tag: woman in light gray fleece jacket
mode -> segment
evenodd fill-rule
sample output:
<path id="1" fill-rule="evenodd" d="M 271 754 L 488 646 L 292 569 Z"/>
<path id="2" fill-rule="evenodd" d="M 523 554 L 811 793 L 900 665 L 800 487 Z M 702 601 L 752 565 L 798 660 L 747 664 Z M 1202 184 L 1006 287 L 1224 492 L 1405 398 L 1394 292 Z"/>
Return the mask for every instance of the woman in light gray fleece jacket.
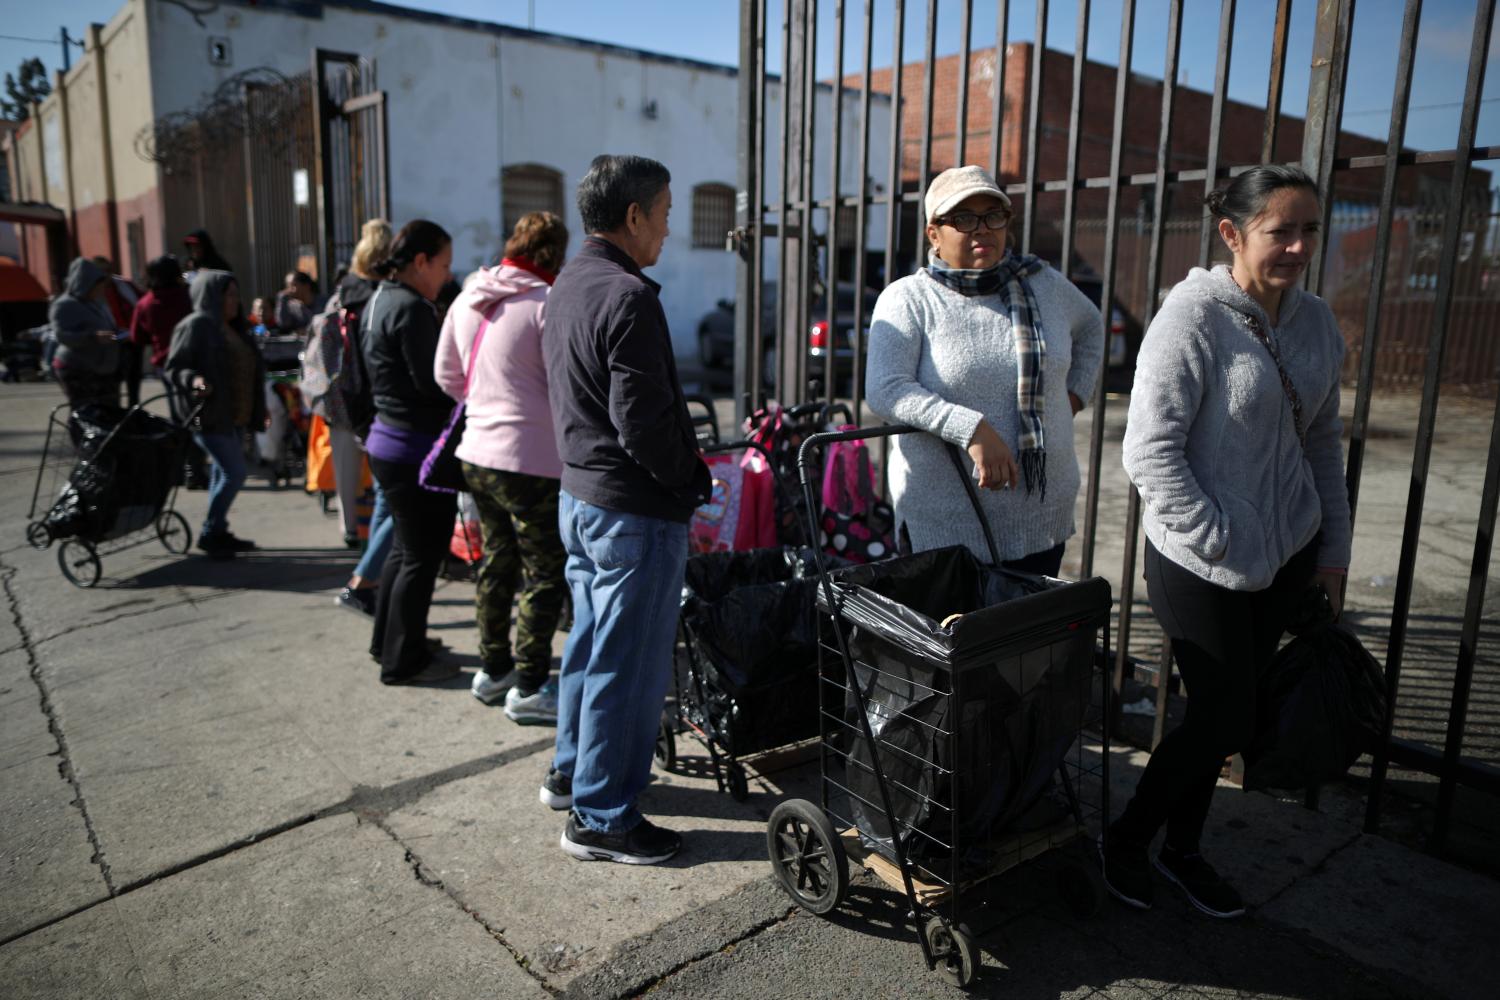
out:
<path id="1" fill-rule="evenodd" d="M 1103 323 L 1098 310 L 1081 291 L 1038 258 L 1007 253 L 1004 234 L 1011 217 L 1009 200 L 983 168 L 968 166 L 947 170 L 934 179 L 925 197 L 930 267 L 888 285 L 875 306 L 870 333 L 866 395 L 872 410 L 887 420 L 913 425 L 929 433 L 896 437 L 888 471 L 900 545 L 915 552 L 962 543 L 984 562 L 991 561 L 982 528 L 946 451 L 949 443 L 967 450 L 1004 565 L 1022 571 L 1057 575 L 1067 538 L 1075 532 L 1073 514 L 1080 478 L 1073 446 L 1072 418 L 1093 394 L 1103 354 Z"/>
<path id="2" fill-rule="evenodd" d="M 1193 271 L 1174 288 L 1152 323 L 1140 350 L 1123 449 L 1124 467 L 1141 495 L 1147 545 L 1145 569 L 1152 608 L 1169 638 L 1190 698 L 1188 717 L 1155 750 L 1133 798 L 1111 829 L 1104 861 L 1107 885 L 1118 898 L 1143 909 L 1152 901 L 1146 850 L 1160 827 L 1166 825 L 1166 840 L 1154 867 L 1186 891 L 1195 907 L 1215 917 L 1238 916 L 1244 903 L 1199 854 L 1199 841 L 1222 762 L 1250 745 L 1256 721 L 1256 684 L 1311 583 L 1321 583 L 1336 615 L 1351 547 L 1351 523 L 1342 456 L 1338 390 L 1345 344 L 1328 305 L 1297 287 L 1320 235 L 1321 210 L 1314 183 L 1298 168 L 1264 165 L 1244 174 L 1208 200 L 1220 234 L 1233 255 L 1233 265 Z"/>

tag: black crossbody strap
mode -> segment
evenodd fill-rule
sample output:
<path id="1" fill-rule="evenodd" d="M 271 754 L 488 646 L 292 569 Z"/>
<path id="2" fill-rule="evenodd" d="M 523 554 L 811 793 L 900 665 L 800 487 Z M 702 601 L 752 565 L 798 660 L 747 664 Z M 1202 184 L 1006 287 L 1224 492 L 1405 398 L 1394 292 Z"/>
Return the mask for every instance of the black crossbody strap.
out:
<path id="1" fill-rule="evenodd" d="M 1299 394 L 1284 367 L 1277 347 L 1267 334 L 1256 317 L 1247 317 L 1251 331 L 1266 348 L 1274 363 L 1285 395 L 1290 405 L 1294 422 L 1294 428 L 1299 441 L 1305 450 L 1306 444 L 1306 436 L 1304 426 L 1302 405 Z"/>

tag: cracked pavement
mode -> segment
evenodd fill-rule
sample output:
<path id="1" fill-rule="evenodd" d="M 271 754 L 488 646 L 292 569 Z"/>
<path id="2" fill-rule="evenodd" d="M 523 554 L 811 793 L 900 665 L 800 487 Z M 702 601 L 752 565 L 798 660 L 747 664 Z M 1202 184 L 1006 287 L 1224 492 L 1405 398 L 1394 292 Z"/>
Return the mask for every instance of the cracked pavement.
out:
<path id="1" fill-rule="evenodd" d="M 516 727 L 466 694 L 464 681 L 439 689 L 383 689 L 364 653 L 367 624 L 331 603 L 354 560 L 311 498 L 254 480 L 235 505 L 235 528 L 266 550 L 228 565 L 166 554 L 155 542 L 105 557 L 101 587 L 77 591 L 59 576 L 54 554 L 24 545 L 25 513 L 53 386 L 5 386 L 5 456 L 0 473 L 0 698 L 0 989 L 6 997 L 671 997 L 950 997 L 954 991 L 925 969 L 900 896 L 858 871 L 845 905 L 826 919 L 795 909 L 768 873 L 763 823 L 783 796 L 816 797 L 816 769 L 804 764 L 752 773 L 752 798 L 741 804 L 716 791 L 697 742 L 681 738 L 688 768 L 659 776 L 645 794 L 645 811 L 684 834 L 688 849 L 669 865 L 642 869 L 572 862 L 555 847 L 562 819 L 538 803 L 535 790 L 550 757 L 551 730 Z M 1252 914 L 1233 924 L 1204 919 L 1161 884 L 1156 909 L 1144 915 L 1109 905 L 1098 919 L 1077 919 L 1058 901 L 1047 860 L 993 882 L 978 995 L 1041 997 L 1475 997 L 1500 971 L 1490 936 L 1500 917 L 1496 883 L 1361 831 L 1337 802 L 1316 814 L 1279 799 L 1223 790 L 1208 832 L 1217 865 L 1245 891 Z M 469 667 L 477 664 L 469 585 L 444 583 L 434 605 L 433 628 Z M 1112 769 L 1116 797 L 1131 785 L 1145 756 L 1117 749 Z M 179 505 L 192 524 L 203 514 L 204 494 L 183 494 Z"/>

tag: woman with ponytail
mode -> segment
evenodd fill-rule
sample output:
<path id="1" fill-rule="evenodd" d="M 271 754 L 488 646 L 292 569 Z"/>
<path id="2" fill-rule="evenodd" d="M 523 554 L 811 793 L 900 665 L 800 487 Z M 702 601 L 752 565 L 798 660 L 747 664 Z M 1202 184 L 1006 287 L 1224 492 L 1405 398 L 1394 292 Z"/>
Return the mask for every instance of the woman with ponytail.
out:
<path id="1" fill-rule="evenodd" d="M 867 395 L 872 410 L 884 418 L 929 432 L 896 437 L 888 470 L 900 548 L 913 552 L 962 543 L 985 563 L 992 559 L 982 529 L 946 452 L 950 445 L 966 450 L 1004 566 L 1021 571 L 1057 575 L 1067 539 L 1074 533 L 1074 503 L 1081 482 L 1073 445 L 1072 418 L 1094 394 L 1103 355 L 1103 324 L 1098 309 L 1067 279 L 1034 256 L 1011 253 L 1005 243 L 1011 216 L 1010 201 L 988 172 L 975 165 L 948 169 L 934 179 L 925 196 L 930 266 L 888 285 L 876 304 L 870 330 Z"/>
<path id="2" fill-rule="evenodd" d="M 451 536 L 456 509 L 454 494 L 427 491 L 418 481 L 420 465 L 448 421 L 454 404 L 434 379 L 434 359 L 439 337 L 439 318 L 434 302 L 451 276 L 452 245 L 450 235 L 434 222 L 418 219 L 403 226 L 379 268 L 384 277 L 366 308 L 362 323 L 362 350 L 376 414 L 364 444 L 394 527 L 394 541 L 381 573 L 370 652 L 380 663 L 383 684 L 424 683 L 447 679 L 458 673 L 455 666 L 435 662 L 426 634 L 431 597 Z"/>

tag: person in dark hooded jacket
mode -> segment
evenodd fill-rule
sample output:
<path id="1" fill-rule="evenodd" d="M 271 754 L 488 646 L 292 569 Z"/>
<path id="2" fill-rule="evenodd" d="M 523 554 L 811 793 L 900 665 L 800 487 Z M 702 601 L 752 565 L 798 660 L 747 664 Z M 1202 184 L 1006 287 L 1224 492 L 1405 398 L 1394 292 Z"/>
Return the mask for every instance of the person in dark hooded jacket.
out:
<path id="1" fill-rule="evenodd" d="M 224 257 L 218 252 L 209 233 L 203 229 L 196 229 L 184 236 L 184 243 L 189 261 L 187 272 L 190 281 L 199 269 L 219 270 L 232 273 L 234 269 Z"/>
<path id="2" fill-rule="evenodd" d="M 231 558 L 236 552 L 254 550 L 255 544 L 229 532 L 228 510 L 247 477 L 242 443 L 246 428 L 262 428 L 266 421 L 264 394 L 265 366 L 260 354 L 234 323 L 240 312 L 239 288 L 232 274 L 205 268 L 193 280 L 190 291 L 194 311 L 176 326 L 166 362 L 166 373 L 175 386 L 202 402 L 194 440 L 215 460 L 210 482 L 209 509 L 198 540 L 198 547 L 214 558 Z"/>
<path id="3" fill-rule="evenodd" d="M 119 402 L 119 332 L 106 304 L 109 274 L 90 260 L 80 257 L 70 265 L 63 293 L 54 299 L 49 310 L 50 327 L 58 345 L 51 364 L 67 398 L 74 408 L 93 403 L 118 406 Z"/>

